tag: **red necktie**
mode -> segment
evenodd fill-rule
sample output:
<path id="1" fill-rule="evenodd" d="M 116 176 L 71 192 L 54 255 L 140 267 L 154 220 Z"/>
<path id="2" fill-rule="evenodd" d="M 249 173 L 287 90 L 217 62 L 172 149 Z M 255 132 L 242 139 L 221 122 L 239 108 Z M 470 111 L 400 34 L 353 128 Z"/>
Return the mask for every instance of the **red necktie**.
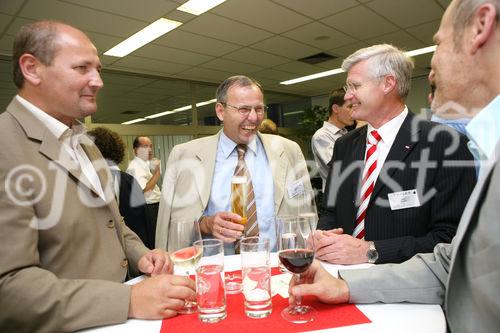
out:
<path id="1" fill-rule="evenodd" d="M 377 131 L 374 130 L 369 133 L 367 140 L 367 145 L 368 149 L 366 153 L 365 166 L 363 171 L 362 186 L 360 193 L 361 204 L 358 209 L 355 226 L 353 233 L 353 236 L 360 239 L 364 239 L 365 233 L 364 225 L 366 213 L 375 182 L 376 178 L 375 171 L 377 167 L 378 152 L 377 145 L 381 138 Z"/>

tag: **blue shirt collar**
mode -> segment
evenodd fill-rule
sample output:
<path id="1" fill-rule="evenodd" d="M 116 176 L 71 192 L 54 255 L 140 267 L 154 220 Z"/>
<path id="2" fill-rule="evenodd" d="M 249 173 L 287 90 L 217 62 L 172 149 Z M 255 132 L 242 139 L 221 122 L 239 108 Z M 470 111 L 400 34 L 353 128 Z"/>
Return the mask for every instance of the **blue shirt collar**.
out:
<path id="1" fill-rule="evenodd" d="M 220 136 L 219 143 L 219 147 L 222 151 L 224 157 L 227 159 L 235 149 L 236 145 L 237 145 L 235 142 L 225 135 L 226 134 L 222 131 Z M 247 145 L 250 152 L 251 150 L 255 156 L 257 152 L 257 136 L 256 134 L 248 144 L 249 145 Z"/>
<path id="2" fill-rule="evenodd" d="M 472 142 L 476 145 L 480 153 L 489 159 L 494 153 L 496 145 L 500 137 L 500 94 L 495 98 L 470 121 L 466 128 L 467 135 Z"/>

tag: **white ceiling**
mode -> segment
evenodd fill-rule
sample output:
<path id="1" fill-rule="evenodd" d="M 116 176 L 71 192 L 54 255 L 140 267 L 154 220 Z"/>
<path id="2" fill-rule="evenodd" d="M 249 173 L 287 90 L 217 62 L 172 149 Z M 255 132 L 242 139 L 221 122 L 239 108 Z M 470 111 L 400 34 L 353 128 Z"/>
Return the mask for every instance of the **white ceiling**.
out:
<path id="1" fill-rule="evenodd" d="M 344 74 L 288 86 L 280 85 L 280 81 L 339 67 L 343 58 L 359 48 L 377 43 L 391 43 L 408 50 L 432 45 L 432 37 L 449 0 L 229 0 L 206 13 L 196 16 L 175 10 L 184 0 L 0 0 L 0 59 L 0 101 L 2 108 L 15 93 L 10 76 L 10 65 L 5 60 L 11 56 L 13 38 L 20 26 L 31 21 L 41 19 L 53 19 L 65 21 L 86 32 L 96 45 L 105 69 L 105 87 L 100 98 L 108 110 L 102 121 L 122 121 L 153 113 L 165 110 L 170 104 L 180 106 L 189 104 L 192 96 L 185 96 L 189 90 L 186 82 L 159 80 L 159 77 L 186 79 L 216 84 L 230 75 L 241 74 L 252 76 L 262 83 L 266 91 L 311 96 L 324 94 L 342 85 L 345 80 Z M 106 57 L 102 53 L 160 17 L 177 20 L 184 24 L 124 58 Z M 304 63 L 297 60 L 320 52 L 325 52 L 339 58 L 314 65 Z M 415 75 L 422 75 L 428 72 L 430 54 L 417 57 Z M 215 88 L 210 84 L 199 97 L 212 96 Z M 132 116 L 119 115 L 123 110 L 133 110 L 143 112 Z M 126 75 L 120 71 L 147 75 L 143 77 Z M 140 109 L 146 105 L 148 110 Z"/>

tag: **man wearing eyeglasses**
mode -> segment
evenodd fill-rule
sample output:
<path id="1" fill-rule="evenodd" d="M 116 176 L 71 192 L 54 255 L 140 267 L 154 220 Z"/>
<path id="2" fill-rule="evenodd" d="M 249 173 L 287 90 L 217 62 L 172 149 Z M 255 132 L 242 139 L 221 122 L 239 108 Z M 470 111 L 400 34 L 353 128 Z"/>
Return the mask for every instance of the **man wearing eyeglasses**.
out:
<path id="1" fill-rule="evenodd" d="M 198 218 L 202 235 L 215 237 L 225 242 L 225 255 L 237 251 L 237 240 L 243 236 L 258 235 L 271 239 L 271 249 L 276 247 L 275 225 L 273 216 L 297 214 L 297 198 L 306 190 L 310 190 L 311 186 L 304 156 L 296 143 L 280 136 L 258 133 L 258 127 L 264 118 L 267 107 L 264 103 L 263 89 L 258 82 L 245 76 L 233 76 L 221 83 L 216 92 L 217 101 L 215 108 L 217 116 L 223 123 L 223 129 L 214 135 L 175 146 L 170 154 L 165 174 L 156 235 L 156 245 L 164 249 L 167 245 L 169 222 L 174 219 Z M 248 189 L 247 220 L 244 226 L 241 216 L 230 211 L 231 179 L 236 175 L 245 175 Z M 308 211 L 316 211 L 314 207 L 310 207 Z"/>
<path id="2" fill-rule="evenodd" d="M 367 121 L 367 125 L 353 131 L 338 139 L 335 145 L 325 191 L 324 201 L 326 212 L 320 217 L 319 228 L 327 231 L 316 231 L 316 254 L 318 258 L 336 264 L 379 263 L 400 263 L 421 252 L 431 252 L 437 243 L 449 243 L 455 234 L 464 207 L 475 183 L 475 175 L 471 153 L 467 150 L 466 137 L 448 127 L 425 121 L 412 114 L 404 103 L 409 91 L 413 62 L 400 50 L 391 45 L 381 44 L 359 50 L 345 59 L 342 66 L 347 73 L 345 101 L 352 103 L 352 119 Z"/>

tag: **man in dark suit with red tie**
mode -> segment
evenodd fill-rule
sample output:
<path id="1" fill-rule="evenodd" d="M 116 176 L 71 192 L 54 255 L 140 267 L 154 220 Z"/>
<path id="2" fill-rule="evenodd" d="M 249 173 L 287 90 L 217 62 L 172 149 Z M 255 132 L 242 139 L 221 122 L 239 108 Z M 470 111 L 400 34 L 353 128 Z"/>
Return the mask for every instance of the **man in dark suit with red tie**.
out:
<path id="1" fill-rule="evenodd" d="M 472 156 L 468 150 L 465 137 L 452 129 L 423 120 L 412 114 L 404 103 L 409 91 L 413 62 L 400 50 L 391 45 L 381 44 L 359 50 L 344 60 L 342 68 L 348 72 L 345 100 L 352 103 L 352 119 L 367 121 L 367 125 L 353 131 L 340 138 L 335 145 L 325 191 L 324 204 L 326 211 L 320 218 L 318 229 L 324 229 L 315 233 L 317 257 L 332 263 L 342 264 L 402 262 L 421 252 L 431 252 L 435 245 L 442 242 L 449 243 L 455 234 L 460 217 L 475 183 L 475 175 Z"/>

